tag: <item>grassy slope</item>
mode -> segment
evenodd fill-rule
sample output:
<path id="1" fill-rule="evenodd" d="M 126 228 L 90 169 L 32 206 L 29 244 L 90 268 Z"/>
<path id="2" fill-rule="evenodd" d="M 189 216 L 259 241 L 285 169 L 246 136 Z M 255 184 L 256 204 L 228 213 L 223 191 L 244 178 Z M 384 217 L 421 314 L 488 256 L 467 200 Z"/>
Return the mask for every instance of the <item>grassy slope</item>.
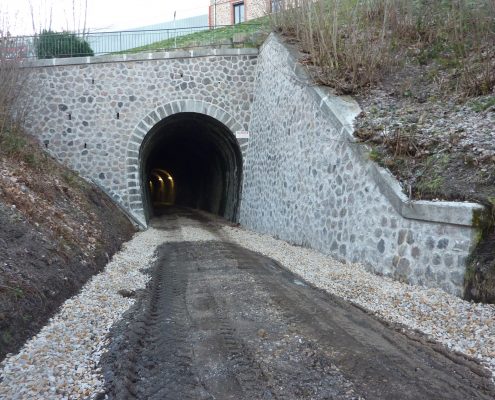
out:
<path id="1" fill-rule="evenodd" d="M 263 34 L 267 28 L 267 17 L 240 24 L 213 29 L 209 29 L 178 37 L 152 43 L 148 45 L 134 48 L 123 51 L 115 54 L 126 54 L 142 52 L 157 51 L 194 47 L 213 46 L 218 46 L 228 44 L 238 45 L 241 47 L 256 47 L 260 45 L 264 36 Z M 239 43 L 235 43 L 236 37 L 239 37 Z"/>

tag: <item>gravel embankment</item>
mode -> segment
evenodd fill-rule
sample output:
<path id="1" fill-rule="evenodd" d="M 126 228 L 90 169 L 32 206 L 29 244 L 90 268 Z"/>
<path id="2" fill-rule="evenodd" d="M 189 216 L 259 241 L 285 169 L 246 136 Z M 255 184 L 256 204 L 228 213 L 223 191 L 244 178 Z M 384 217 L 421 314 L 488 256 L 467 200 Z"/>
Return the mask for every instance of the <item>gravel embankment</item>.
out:
<path id="1" fill-rule="evenodd" d="M 0 398 L 17 399 L 77 399 L 95 396 L 103 387 L 104 382 L 98 364 L 101 355 L 108 347 L 107 334 L 110 328 L 134 302 L 133 298 L 123 297 L 118 291 L 132 291 L 145 287 L 149 277 L 140 271 L 153 263 L 155 249 L 161 243 L 175 241 L 219 240 L 221 236 L 251 250 L 259 252 L 274 259 L 309 282 L 368 310 L 384 320 L 405 325 L 409 328 L 420 331 L 451 349 L 475 358 L 495 374 L 495 306 L 469 303 L 439 290 L 410 286 L 368 273 L 361 265 L 341 263 L 316 251 L 295 246 L 269 236 L 257 234 L 237 227 L 222 226 L 216 235 L 217 224 L 209 224 L 208 230 L 199 222 L 181 217 L 175 220 L 176 229 L 161 230 L 153 228 L 138 234 L 115 255 L 104 271 L 85 285 L 80 294 L 67 301 L 58 313 L 42 331 L 28 342 L 18 354 L 7 357 L 0 365 Z"/>

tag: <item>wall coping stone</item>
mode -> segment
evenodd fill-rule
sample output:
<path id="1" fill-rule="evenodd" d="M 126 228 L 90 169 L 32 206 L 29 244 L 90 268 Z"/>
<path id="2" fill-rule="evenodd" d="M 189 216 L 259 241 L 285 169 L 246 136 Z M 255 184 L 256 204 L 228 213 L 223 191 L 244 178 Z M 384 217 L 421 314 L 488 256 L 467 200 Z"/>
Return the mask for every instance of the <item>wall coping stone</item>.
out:
<path id="1" fill-rule="evenodd" d="M 90 57 L 57 58 L 37 60 L 27 60 L 22 62 L 21 66 L 25 68 L 33 68 L 92 64 L 106 63 L 127 62 L 158 60 L 184 58 L 212 57 L 233 56 L 258 56 L 259 52 L 257 48 L 199 48 L 190 50 L 178 50 L 159 52 L 154 52 L 130 54 L 103 55 Z"/>
<path id="2" fill-rule="evenodd" d="M 457 225 L 468 226 L 474 226 L 476 221 L 474 217 L 476 213 L 486 212 L 486 208 L 481 204 L 469 202 L 436 201 L 414 200 L 409 199 L 404 192 L 402 187 L 395 177 L 386 169 L 369 160 L 369 146 L 358 142 L 354 135 L 354 120 L 362 110 L 356 100 L 349 96 L 337 96 L 332 88 L 314 84 L 306 68 L 298 62 L 298 56 L 295 50 L 285 45 L 276 34 L 272 33 L 266 43 L 271 39 L 283 46 L 288 50 L 287 62 L 293 66 L 293 71 L 301 86 L 305 86 L 309 93 L 318 103 L 321 110 L 340 125 L 340 132 L 359 156 L 369 164 L 371 175 L 382 193 L 389 201 L 396 211 L 404 218 Z"/>

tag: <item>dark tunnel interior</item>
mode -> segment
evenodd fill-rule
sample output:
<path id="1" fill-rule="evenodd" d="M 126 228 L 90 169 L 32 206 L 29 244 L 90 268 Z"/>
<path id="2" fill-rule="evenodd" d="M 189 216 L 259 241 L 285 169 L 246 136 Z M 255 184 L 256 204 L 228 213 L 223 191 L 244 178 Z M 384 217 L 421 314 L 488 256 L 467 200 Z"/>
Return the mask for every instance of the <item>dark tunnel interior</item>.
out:
<path id="1" fill-rule="evenodd" d="M 242 177 L 242 158 L 238 144 L 233 133 L 224 125 L 217 120 L 206 115 L 194 113 L 179 113 L 164 119 L 152 128 L 145 138 L 140 151 L 141 175 L 145 212 L 147 220 L 160 213 L 169 206 L 184 206 L 204 210 L 224 217 L 232 221 L 237 221 Z"/>

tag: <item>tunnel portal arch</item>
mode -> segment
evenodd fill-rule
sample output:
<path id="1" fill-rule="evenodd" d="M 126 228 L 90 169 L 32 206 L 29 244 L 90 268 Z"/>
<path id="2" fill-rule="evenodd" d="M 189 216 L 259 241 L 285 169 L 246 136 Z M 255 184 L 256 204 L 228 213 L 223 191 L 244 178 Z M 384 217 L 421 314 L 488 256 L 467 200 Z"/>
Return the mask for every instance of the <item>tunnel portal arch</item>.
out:
<path id="1" fill-rule="evenodd" d="M 242 184 L 242 154 L 234 132 L 244 129 L 232 116 L 220 108 L 211 104 L 199 101 L 184 100 L 171 102 L 158 107 L 144 117 L 136 126 L 128 142 L 127 153 L 127 166 L 128 202 L 131 213 L 145 226 L 153 213 L 153 206 L 148 187 L 151 169 L 160 169 L 170 174 L 176 186 L 174 197 L 178 204 L 206 210 L 220 215 L 237 222 Z M 181 160 L 180 157 L 186 157 L 188 151 L 192 152 L 188 160 Z"/>

